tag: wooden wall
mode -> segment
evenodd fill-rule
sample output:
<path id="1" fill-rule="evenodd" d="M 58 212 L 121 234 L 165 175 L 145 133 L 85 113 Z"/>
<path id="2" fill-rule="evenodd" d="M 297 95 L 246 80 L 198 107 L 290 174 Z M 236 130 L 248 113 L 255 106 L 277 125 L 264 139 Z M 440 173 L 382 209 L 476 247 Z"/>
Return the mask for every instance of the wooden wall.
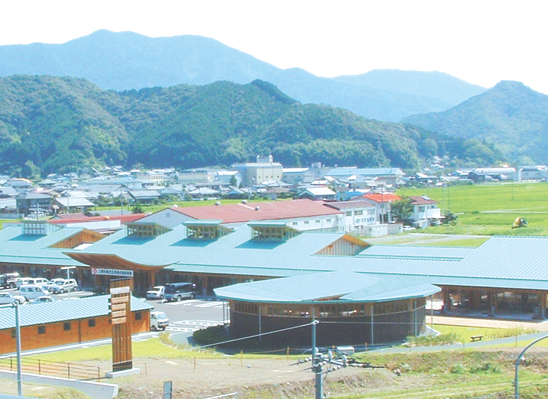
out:
<path id="1" fill-rule="evenodd" d="M 76 344 L 89 341 L 112 338 L 112 328 L 109 315 L 86 319 L 68 321 L 21 327 L 21 343 L 22 351 L 71 344 Z M 133 334 L 146 332 L 150 331 L 150 313 L 148 309 L 143 311 L 132 312 L 131 330 Z M 0 331 L 0 354 L 13 353 L 16 351 L 16 340 L 12 333 L 15 329 L 5 329 Z M 141 320 L 136 320 L 136 313 L 141 313 Z M 70 323 L 70 329 L 65 331 L 65 323 Z M 39 327 L 45 327 L 45 332 L 40 334 Z M 95 320 L 95 326 L 90 326 L 90 320 Z"/>

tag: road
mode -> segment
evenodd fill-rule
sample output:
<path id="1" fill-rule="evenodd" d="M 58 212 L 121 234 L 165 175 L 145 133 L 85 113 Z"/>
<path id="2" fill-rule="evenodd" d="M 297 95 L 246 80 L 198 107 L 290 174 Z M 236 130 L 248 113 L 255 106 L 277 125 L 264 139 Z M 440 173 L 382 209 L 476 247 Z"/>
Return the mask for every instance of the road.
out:
<path id="1" fill-rule="evenodd" d="M 164 311 L 170 320 L 170 323 L 166 330 L 172 334 L 172 339 L 176 342 L 185 344 L 191 342 L 191 338 L 194 331 L 212 326 L 221 325 L 228 321 L 228 303 L 212 298 L 200 298 L 198 299 L 190 299 L 179 302 L 166 302 L 158 300 L 152 300 L 146 301 L 150 304 L 158 311 Z M 77 291 L 73 292 L 60 294 L 50 294 L 51 298 L 55 301 L 70 298 L 78 298 L 93 295 L 91 292 L 83 291 Z M 15 296 L 19 294 L 17 289 L 7 289 L 1 291 L 7 291 L 12 292 Z M 28 303 L 24 306 L 32 306 L 32 303 Z"/>
<path id="2" fill-rule="evenodd" d="M 209 298 L 190 299 L 179 302 L 165 302 L 157 300 L 146 301 L 154 306 L 156 311 L 164 311 L 170 320 L 169 326 L 165 330 L 171 332 L 172 340 L 178 343 L 185 344 L 191 342 L 191 338 L 194 331 L 212 326 L 223 325 L 225 321 L 222 314 L 227 314 L 228 305 L 221 301 Z"/>

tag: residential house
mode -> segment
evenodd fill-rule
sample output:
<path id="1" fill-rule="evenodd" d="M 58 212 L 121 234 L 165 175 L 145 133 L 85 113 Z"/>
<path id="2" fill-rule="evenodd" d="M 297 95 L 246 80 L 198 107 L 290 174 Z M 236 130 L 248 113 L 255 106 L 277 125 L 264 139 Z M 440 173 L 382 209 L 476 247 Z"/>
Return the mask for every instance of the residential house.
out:
<path id="1" fill-rule="evenodd" d="M 412 222 L 414 226 L 418 227 L 423 228 L 427 227 L 433 224 L 439 224 L 442 218 L 441 211 L 438 207 L 438 201 L 432 199 L 426 196 L 410 196 L 409 198 L 413 207 L 413 211 L 409 218 Z"/>
<path id="2" fill-rule="evenodd" d="M 363 200 L 364 200 L 375 206 L 376 210 L 376 214 L 378 218 L 379 223 L 388 223 L 392 221 L 391 214 L 390 214 L 392 202 L 401 200 L 401 197 L 392 193 L 369 193 L 363 196 Z"/>
<path id="3" fill-rule="evenodd" d="M 337 193 L 329 188 L 327 187 L 308 187 L 299 192 L 299 198 L 306 198 L 314 200 L 331 201 L 336 200 Z"/>

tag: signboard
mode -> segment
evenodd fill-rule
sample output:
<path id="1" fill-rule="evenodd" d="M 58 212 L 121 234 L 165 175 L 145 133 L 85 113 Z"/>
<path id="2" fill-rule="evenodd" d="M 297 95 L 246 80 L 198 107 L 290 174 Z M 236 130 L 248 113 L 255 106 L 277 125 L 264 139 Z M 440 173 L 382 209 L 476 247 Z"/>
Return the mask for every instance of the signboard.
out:
<path id="1" fill-rule="evenodd" d="M 129 296 L 125 296 L 121 297 L 115 297 L 110 299 L 111 304 L 118 304 L 125 303 L 129 302 Z"/>
<path id="2" fill-rule="evenodd" d="M 127 320 L 126 321 L 126 317 L 121 318 L 113 319 L 112 320 L 112 325 L 116 325 L 125 324 Z"/>
<path id="3" fill-rule="evenodd" d="M 124 294 L 128 294 L 130 291 L 129 285 L 124 287 L 120 287 L 112 288 L 110 289 L 110 293 L 111 295 Z"/>
<path id="4" fill-rule="evenodd" d="M 112 331 L 113 368 L 113 372 L 131 369 L 133 367 L 132 362 L 131 322 L 130 315 L 131 317 L 130 299 L 132 282 L 131 278 L 123 278 L 110 281 L 110 290 L 111 298 L 109 298 L 111 315 Z M 120 277 L 120 272 L 129 272 L 124 270 L 96 269 L 95 274 L 104 274 L 113 275 Z M 110 271 L 116 272 L 111 274 Z"/>
<path id="5" fill-rule="evenodd" d="M 91 273 L 94 275 L 103 275 L 116 276 L 129 277 L 133 277 L 133 270 L 109 269 L 95 268 L 91 268 Z"/>

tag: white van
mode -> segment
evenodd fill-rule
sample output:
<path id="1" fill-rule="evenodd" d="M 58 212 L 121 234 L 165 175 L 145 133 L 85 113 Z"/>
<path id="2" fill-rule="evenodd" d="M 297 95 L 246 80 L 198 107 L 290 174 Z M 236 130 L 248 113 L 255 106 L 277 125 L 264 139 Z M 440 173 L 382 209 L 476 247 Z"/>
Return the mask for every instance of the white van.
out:
<path id="1" fill-rule="evenodd" d="M 19 294 L 24 297 L 25 297 L 27 301 L 33 300 L 38 298 L 42 296 L 47 296 L 48 292 L 41 286 L 40 285 L 26 284 L 27 285 L 22 285 L 19 289 Z"/>
<path id="2" fill-rule="evenodd" d="M 169 324 L 169 319 L 165 313 L 157 311 L 152 311 L 154 312 L 150 312 L 150 327 L 152 331 L 163 330 L 167 329 L 166 328 Z"/>

